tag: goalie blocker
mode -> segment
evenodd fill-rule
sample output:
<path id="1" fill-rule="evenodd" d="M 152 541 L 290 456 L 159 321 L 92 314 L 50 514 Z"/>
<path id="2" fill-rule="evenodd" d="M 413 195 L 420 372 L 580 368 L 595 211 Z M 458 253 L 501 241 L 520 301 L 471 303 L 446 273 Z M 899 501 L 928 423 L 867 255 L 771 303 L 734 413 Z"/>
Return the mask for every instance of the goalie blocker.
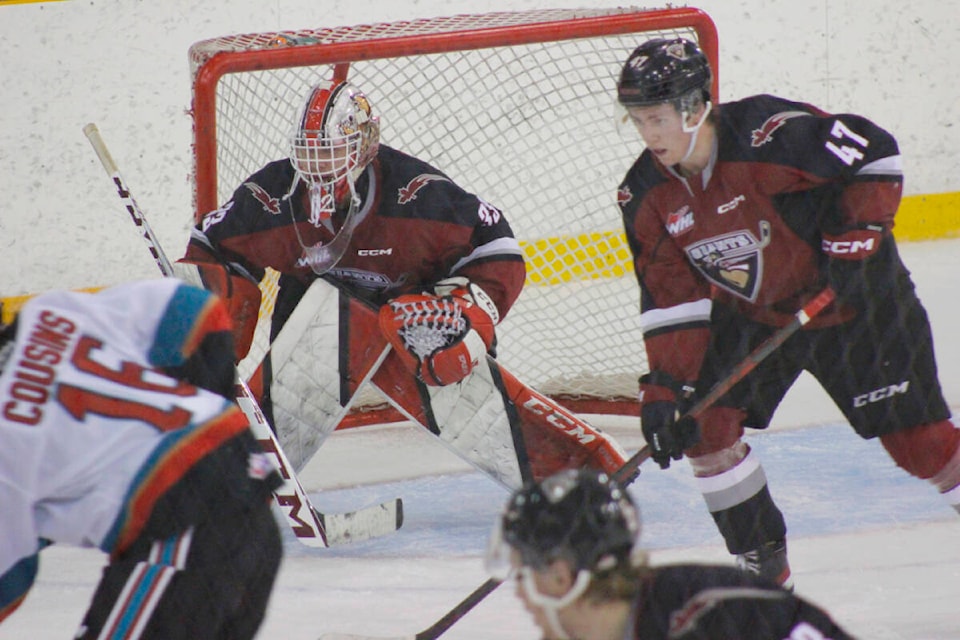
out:
<path id="1" fill-rule="evenodd" d="M 485 311 L 481 293 L 464 281 L 444 283 L 437 296 L 403 296 L 382 311 L 321 278 L 311 285 L 271 346 L 273 416 L 279 441 L 296 469 L 302 468 L 336 427 L 341 410 L 366 377 L 392 407 L 420 427 L 426 429 L 455 454 L 511 490 L 520 487 L 525 480 L 542 478 L 562 469 L 588 466 L 614 473 L 626 460 L 625 451 L 613 440 L 549 398 L 528 387 L 485 352 L 474 357 L 467 342 L 471 331 L 492 336 L 494 316 Z M 409 350 L 397 332 L 388 340 L 381 329 L 428 333 L 433 330 L 445 338 L 420 336 L 425 342 L 436 341 L 424 360 Z M 397 317 L 408 304 L 417 311 L 412 315 L 430 319 L 419 323 Z M 462 374 L 465 368 L 470 370 L 457 382 L 440 386 L 433 383 Z M 395 344 L 378 369 L 375 364 L 385 346 Z M 459 358 L 470 358 L 470 367 L 462 367 Z M 448 354 L 455 363 L 448 366 Z"/>

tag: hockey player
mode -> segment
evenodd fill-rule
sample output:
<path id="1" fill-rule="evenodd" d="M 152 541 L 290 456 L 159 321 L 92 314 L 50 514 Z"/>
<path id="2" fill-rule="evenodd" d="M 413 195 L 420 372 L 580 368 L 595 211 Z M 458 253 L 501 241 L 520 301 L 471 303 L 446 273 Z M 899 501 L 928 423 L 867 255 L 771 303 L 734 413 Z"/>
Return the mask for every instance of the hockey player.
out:
<path id="1" fill-rule="evenodd" d="M 618 198 L 641 292 L 641 317 L 650 372 L 640 379 L 642 429 L 656 461 L 664 468 L 685 454 L 727 547 L 744 568 L 785 583 L 790 579 L 784 518 L 773 501 L 759 460 L 742 438 L 745 427 L 763 429 L 801 371 L 806 370 L 818 380 L 862 439 L 878 438 L 894 461 L 911 475 L 927 480 L 960 512 L 960 432 L 953 424 L 939 386 L 929 323 L 891 233 L 902 190 L 901 157 L 893 136 L 860 115 L 833 115 L 809 105 L 764 94 L 717 106 L 711 99 L 711 70 L 704 54 L 690 41 L 655 39 L 636 48 L 622 67 L 617 89 L 625 120 L 635 125 L 646 147 L 619 186 Z M 837 300 L 794 335 L 695 422 L 682 413 L 826 285 L 835 291 Z"/>
<path id="2" fill-rule="evenodd" d="M 542 632 L 544 640 L 643 640 L 701 638 L 750 638 L 756 640 L 779 640 L 794 638 L 843 640 L 850 637 L 822 609 L 783 588 L 731 567 L 694 564 L 651 566 L 639 545 L 641 523 L 636 505 L 626 490 L 602 473 L 591 470 L 567 470 L 514 492 L 496 523 L 487 554 L 487 567 L 496 578 L 505 579 L 513 572 L 517 582 L 517 594 Z"/>
<path id="3" fill-rule="evenodd" d="M 178 275 L 216 291 L 228 300 L 240 331 L 241 355 L 250 341 L 259 303 L 258 287 L 268 267 L 282 274 L 271 324 L 270 344 L 284 343 L 283 358 L 273 348 L 250 383 L 261 390 L 263 408 L 294 468 L 302 468 L 336 426 L 334 417 L 345 400 L 335 392 L 361 379 L 364 365 L 389 342 L 394 348 L 377 372 L 389 396 L 460 455 L 514 489 L 522 483 L 521 475 L 583 464 L 591 456 L 614 470 L 625 458 L 617 446 L 502 371 L 484 372 L 490 385 L 464 392 L 470 400 L 462 405 L 459 386 L 493 351 L 497 327 L 520 294 L 526 275 L 521 249 L 503 213 L 425 162 L 379 142 L 379 121 L 364 93 L 348 82 L 335 81 L 310 88 L 296 121 L 287 158 L 271 162 L 242 182 L 226 205 L 206 215 L 192 233 L 186 254 L 175 267 Z M 303 317 L 304 309 L 321 305 L 312 297 L 330 282 L 350 291 L 350 297 L 368 302 L 366 309 L 338 310 L 336 298 L 321 297 L 331 312 Z M 543 427 L 521 435 L 524 426 L 505 423 L 520 411 L 519 423 L 539 422 Z M 468 425 L 459 408 L 470 414 L 479 425 Z M 502 453 L 517 446 L 515 461 Z M 503 428 L 489 426 L 502 417 Z"/>
<path id="4" fill-rule="evenodd" d="M 172 279 L 132 282 L 96 293 L 49 292 L 30 300 L 0 335 L 0 558 L 0 621 L 21 604 L 38 573 L 38 551 L 53 543 L 99 548 L 110 556 L 76 638 L 253 638 L 262 621 L 282 554 L 280 534 L 269 504 L 271 491 L 280 484 L 278 474 L 258 448 L 244 415 L 233 401 L 234 353 L 230 317 L 214 295 Z"/>
<path id="5" fill-rule="evenodd" d="M 243 181 L 225 206 L 206 215 L 193 232 L 180 271 L 185 263 L 197 265 L 204 284 L 225 296 L 241 320 L 251 316 L 243 306 L 253 299 L 253 321 L 260 302 L 252 284 L 261 281 L 267 267 L 282 273 L 271 328 L 271 340 L 277 335 L 311 282 L 324 275 L 351 286 L 357 293 L 379 305 L 404 293 L 456 289 L 461 295 L 483 297 L 469 312 L 488 314 L 476 318 L 476 324 L 495 324 L 504 317 L 521 291 L 526 274 L 521 250 L 504 215 L 497 208 L 459 187 L 438 169 L 379 142 L 379 120 L 365 94 L 348 82 L 335 81 L 314 86 L 307 94 L 290 140 L 290 157 L 271 162 Z M 451 384 L 469 372 L 447 362 L 453 351 L 433 356 L 437 384 Z M 467 339 L 474 362 L 480 356 L 471 350 L 492 348 L 493 334 L 488 332 L 481 336 L 482 343 Z M 238 352 L 242 358 L 252 334 L 252 326 L 243 325 Z"/>

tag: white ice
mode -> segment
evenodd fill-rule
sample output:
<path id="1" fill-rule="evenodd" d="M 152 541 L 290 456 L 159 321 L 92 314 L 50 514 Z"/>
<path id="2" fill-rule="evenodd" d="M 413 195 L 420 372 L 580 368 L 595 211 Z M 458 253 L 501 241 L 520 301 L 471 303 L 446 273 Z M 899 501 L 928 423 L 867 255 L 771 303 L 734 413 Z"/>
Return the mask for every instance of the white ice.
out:
<path id="1" fill-rule="evenodd" d="M 960 519 L 927 485 L 895 468 L 878 443 L 858 440 L 814 382 L 802 377 L 781 407 L 770 430 L 749 436 L 763 461 L 773 493 L 787 519 L 792 562 L 798 593 L 820 604 L 858 637 L 876 640 L 960 638 Z M 308 550 L 288 535 L 285 558 L 260 637 L 313 640 L 330 631 L 387 636 L 411 635 L 429 626 L 486 579 L 481 558 L 493 519 L 507 496 L 503 488 L 470 469 L 413 426 L 402 424 L 336 432 L 300 478 L 322 511 L 345 511 L 398 496 L 405 500 L 406 521 L 399 533 L 334 549 Z M 729 563 L 729 558 L 683 463 L 664 471 L 649 465 L 631 488 L 642 508 L 645 541 L 656 563 L 692 560 Z M 0 629 L 0 640 L 71 638 L 93 591 L 104 556 L 97 551 L 53 547 L 43 552 L 39 580 L 22 607 Z M 960 239 L 902 245 L 902 252 L 932 319 L 943 390 L 955 413 L 960 403 L 960 339 L 957 335 L 960 285 Z M 505 584 L 454 625 L 443 637 L 462 640 L 538 638 L 535 631 L 509 586 Z M 606 419 L 590 416 L 632 451 L 641 445 L 638 425 L 631 419 Z"/>

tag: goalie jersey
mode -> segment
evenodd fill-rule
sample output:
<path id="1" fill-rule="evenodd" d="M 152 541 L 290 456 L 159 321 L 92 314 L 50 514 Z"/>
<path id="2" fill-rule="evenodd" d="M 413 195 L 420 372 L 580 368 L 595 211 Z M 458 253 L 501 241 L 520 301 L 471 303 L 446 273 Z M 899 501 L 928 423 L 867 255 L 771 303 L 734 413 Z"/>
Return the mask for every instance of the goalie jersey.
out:
<path id="1" fill-rule="evenodd" d="M 403 293 L 424 290 L 449 276 L 462 276 L 477 284 L 493 299 L 502 318 L 520 294 L 526 275 L 522 252 L 502 211 L 465 190 L 431 165 L 380 143 L 377 155 L 356 180 L 359 219 L 348 248 L 328 275 L 350 286 L 378 306 Z M 281 279 L 281 299 L 286 285 L 301 291 L 315 279 L 307 248 L 328 245 L 344 222 L 345 212 L 339 210 L 331 216 L 312 212 L 308 188 L 298 178 L 289 158 L 268 163 L 239 186 L 226 206 L 207 214 L 193 232 L 184 260 L 194 262 L 216 262 L 231 265 L 234 271 L 261 280 L 268 266 L 286 276 Z"/>
<path id="2" fill-rule="evenodd" d="M 138 537 L 164 496 L 191 471 L 201 469 L 200 462 L 224 444 L 246 443 L 248 422 L 232 400 L 179 379 L 192 367 L 191 358 L 210 336 L 229 335 L 230 321 L 222 304 L 212 294 L 171 279 L 129 283 L 96 293 L 52 292 L 34 298 L 22 308 L 15 323 L 0 334 L 0 502 L 0 621 L 18 605 L 35 578 L 38 551 L 50 541 L 97 549 L 118 555 Z M 223 359 L 232 383 L 232 347 Z M 245 454 L 236 475 L 249 476 Z M 275 480 L 268 468 L 261 479 Z M 251 453 L 255 452 L 255 442 L 250 435 Z M 187 523 L 192 514 L 180 513 Z M 223 477 L 226 484 L 238 479 Z M 201 367 L 217 367 L 207 361 Z"/>

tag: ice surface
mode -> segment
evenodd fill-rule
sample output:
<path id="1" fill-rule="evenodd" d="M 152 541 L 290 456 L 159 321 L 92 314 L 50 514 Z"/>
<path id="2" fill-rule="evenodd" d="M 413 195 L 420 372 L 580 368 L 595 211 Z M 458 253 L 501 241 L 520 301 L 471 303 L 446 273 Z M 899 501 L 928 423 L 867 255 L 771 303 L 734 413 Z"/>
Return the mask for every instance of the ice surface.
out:
<path id="1" fill-rule="evenodd" d="M 791 557 L 798 593 L 826 607 L 849 630 L 861 638 L 934 640 L 960 637 L 960 520 L 929 486 L 897 469 L 878 443 L 857 439 L 819 389 L 803 379 L 789 394 L 770 431 L 749 436 L 766 470 L 773 493 L 788 521 Z M 414 427 L 404 424 L 335 432 L 301 477 L 321 510 L 335 512 L 403 496 L 407 521 L 397 534 L 336 549 L 309 550 L 288 535 L 286 555 L 260 638 L 313 639 L 332 631 L 388 636 L 417 633 L 435 621 L 486 579 L 481 560 L 491 524 L 507 495 L 499 485 L 471 470 Z M 655 562 L 690 561 L 731 562 L 683 462 L 666 471 L 647 465 L 631 489 L 642 509 L 645 541 Z M 43 552 L 39 580 L 22 607 L 0 629 L 0 640 L 70 638 L 87 605 L 105 557 L 97 551 L 53 547 Z M 943 387 L 954 412 L 960 404 L 960 339 L 956 334 L 960 239 L 904 245 L 902 251 L 932 318 Z M 510 585 L 503 585 L 454 626 L 443 637 L 462 640 L 538 638 Z M 607 420 L 600 424 L 632 451 L 640 446 L 639 430 L 632 420 Z"/>

